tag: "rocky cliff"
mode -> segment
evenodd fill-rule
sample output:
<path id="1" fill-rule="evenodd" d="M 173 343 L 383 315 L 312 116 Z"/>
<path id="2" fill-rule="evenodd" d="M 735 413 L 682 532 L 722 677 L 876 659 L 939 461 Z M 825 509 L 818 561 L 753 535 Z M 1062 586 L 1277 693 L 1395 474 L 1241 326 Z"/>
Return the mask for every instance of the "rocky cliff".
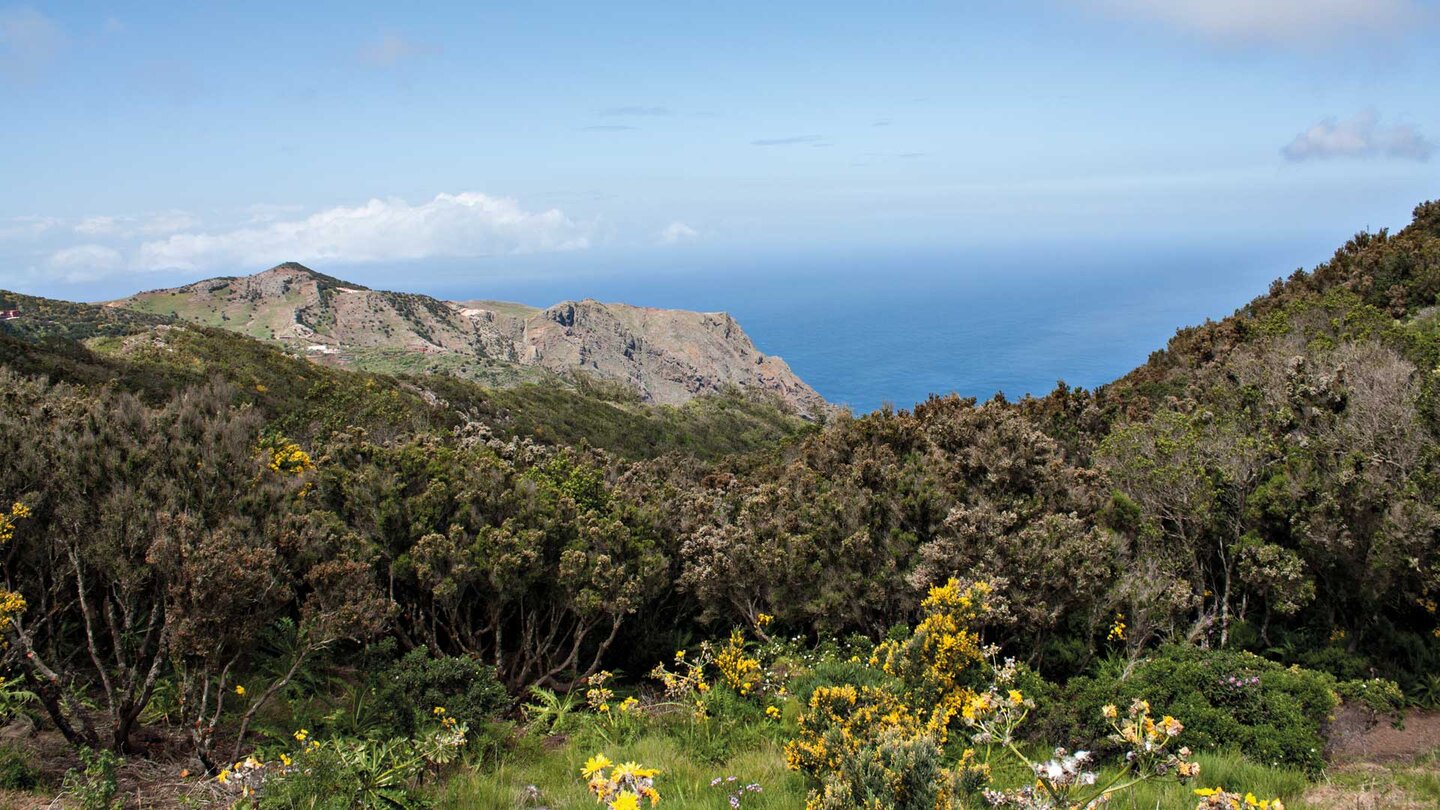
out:
<path id="1" fill-rule="evenodd" d="M 542 310 L 520 304 L 492 301 L 449 302 L 417 294 L 376 291 L 289 262 L 248 277 L 210 279 L 181 287 L 136 294 L 111 306 L 178 317 L 277 342 L 321 362 L 387 371 L 424 371 L 456 374 L 500 384 L 541 379 L 548 375 L 582 376 L 629 385 L 647 402 L 674 404 L 731 387 L 772 393 L 810 418 L 821 414 L 829 406 L 778 357 L 761 352 L 730 315 L 649 308 L 587 300 L 563 302 Z"/>

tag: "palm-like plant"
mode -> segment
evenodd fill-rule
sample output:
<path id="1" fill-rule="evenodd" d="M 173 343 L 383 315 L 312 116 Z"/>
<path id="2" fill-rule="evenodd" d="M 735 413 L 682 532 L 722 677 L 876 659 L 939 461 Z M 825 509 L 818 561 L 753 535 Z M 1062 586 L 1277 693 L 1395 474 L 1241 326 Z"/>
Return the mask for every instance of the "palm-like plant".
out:
<path id="1" fill-rule="evenodd" d="M 566 693 L 562 695 L 552 690 L 532 685 L 530 692 L 535 702 L 527 703 L 522 706 L 526 719 L 531 725 L 547 734 L 563 734 L 568 729 L 576 704 L 575 692 Z"/>

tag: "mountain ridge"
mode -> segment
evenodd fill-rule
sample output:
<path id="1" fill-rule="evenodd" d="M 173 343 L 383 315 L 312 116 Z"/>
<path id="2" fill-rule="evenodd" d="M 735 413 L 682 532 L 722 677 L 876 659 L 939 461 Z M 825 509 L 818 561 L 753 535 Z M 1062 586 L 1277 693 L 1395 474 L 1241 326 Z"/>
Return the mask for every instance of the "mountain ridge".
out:
<path id="1" fill-rule="evenodd" d="M 421 294 L 376 290 L 327 275 L 295 262 L 286 262 L 254 275 L 210 278 L 173 288 L 145 291 L 105 304 L 109 307 L 166 316 L 222 328 L 282 345 L 317 362 L 388 372 L 423 371 L 448 374 L 503 385 L 583 376 L 630 387 L 646 402 L 675 405 L 732 387 L 771 393 L 806 418 L 818 418 L 832 408 L 779 357 L 760 351 L 734 318 L 725 313 L 662 309 L 587 299 L 562 301 L 545 308 L 490 300 L 448 301 Z"/>

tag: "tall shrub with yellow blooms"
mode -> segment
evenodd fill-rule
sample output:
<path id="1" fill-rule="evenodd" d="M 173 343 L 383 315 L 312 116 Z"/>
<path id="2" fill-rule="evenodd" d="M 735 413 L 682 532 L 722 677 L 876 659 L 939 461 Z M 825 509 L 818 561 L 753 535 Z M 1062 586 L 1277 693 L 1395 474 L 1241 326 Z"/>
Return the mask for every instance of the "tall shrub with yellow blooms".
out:
<path id="1" fill-rule="evenodd" d="M 0 634 L 9 630 L 16 616 L 24 612 L 27 606 L 24 597 L 18 592 L 0 587 Z M 8 513 L 0 512 L 0 547 L 13 540 L 18 523 L 30 516 L 30 510 L 23 502 L 15 501 Z"/>

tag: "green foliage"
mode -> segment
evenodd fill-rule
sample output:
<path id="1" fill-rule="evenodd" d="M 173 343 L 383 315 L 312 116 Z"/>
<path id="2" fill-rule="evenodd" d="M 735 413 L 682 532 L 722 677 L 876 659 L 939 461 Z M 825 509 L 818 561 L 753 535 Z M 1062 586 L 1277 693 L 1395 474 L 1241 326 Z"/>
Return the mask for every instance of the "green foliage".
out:
<path id="1" fill-rule="evenodd" d="M 1081 730 L 1075 743 L 1089 746 L 1103 741 L 1107 729 L 1099 719 L 1101 706 L 1142 697 L 1149 700 L 1155 712 L 1184 719 L 1182 742 L 1197 750 L 1238 750 L 1257 762 L 1298 767 L 1315 773 L 1324 766 L 1322 729 L 1336 706 L 1335 681 L 1327 675 L 1294 667 L 1287 668 L 1247 652 L 1199 649 L 1184 645 L 1169 645 L 1136 663 L 1128 677 L 1080 677 L 1068 683 L 1064 698 L 1047 721 L 1049 727 Z"/>
<path id="2" fill-rule="evenodd" d="M 794 694 L 805 697 L 813 693 L 817 688 L 850 684 L 859 687 L 898 687 L 896 681 L 879 669 L 868 665 L 865 661 L 846 658 L 825 657 L 813 665 L 802 670 L 790 681 L 789 688 Z"/>
<path id="3" fill-rule="evenodd" d="M 116 770 L 122 760 L 113 752 L 108 750 L 96 751 L 88 748 L 79 748 L 78 753 L 83 765 L 82 770 L 70 769 L 64 776 L 63 791 L 75 800 L 81 810 L 120 810 L 124 804 L 123 799 L 117 797 L 118 789 Z"/>
<path id="4" fill-rule="evenodd" d="M 577 705 L 576 691 L 558 695 L 555 691 L 532 685 L 529 690 L 533 701 L 523 705 L 525 720 L 531 727 L 545 734 L 562 734 L 570 730 L 576 720 L 575 713 Z"/>
<path id="5" fill-rule="evenodd" d="M 1420 707 L 1433 710 L 1440 709 L 1440 674 L 1431 674 L 1418 681 L 1411 694 L 1414 704 Z"/>
<path id="6" fill-rule="evenodd" d="M 296 757 L 294 767 L 267 780 L 258 806 L 265 810 L 414 810 L 429 806 L 423 794 L 416 790 L 417 782 L 425 768 L 425 761 L 412 742 L 398 738 L 379 741 L 336 739 L 306 750 Z"/>
<path id="7" fill-rule="evenodd" d="M 840 747 L 836 767 L 826 774 L 816 795 L 807 806 L 824 810 L 851 810 L 855 808 L 893 808 L 897 810 L 931 810 L 945 805 L 940 797 L 960 794 L 960 786 L 942 766 L 941 750 L 930 735 L 909 736 L 894 728 L 882 733 L 874 743 L 851 749 Z"/>
<path id="8" fill-rule="evenodd" d="M 446 715 L 473 729 L 479 728 L 510 708 L 511 702 L 506 689 L 496 678 L 494 668 L 469 657 L 455 656 L 433 656 L 422 647 L 407 653 L 380 675 L 375 699 L 381 707 L 389 707 L 390 727 L 406 735 L 433 721 L 436 707 L 444 708 Z"/>
<path id="9" fill-rule="evenodd" d="M 1362 706 L 1374 716 L 1385 716 L 1397 725 L 1401 722 L 1406 704 L 1406 696 L 1395 682 L 1374 677 L 1373 679 L 1342 681 L 1336 684 L 1335 691 L 1344 703 Z"/>
<path id="10" fill-rule="evenodd" d="M 13 742 L 0 743 L 0 789 L 23 791 L 29 791 L 38 786 L 40 774 L 34 760 L 34 754 L 24 746 Z"/>
<path id="11" fill-rule="evenodd" d="M 38 699 L 37 695 L 25 686 L 22 680 L 12 678 L 0 677 L 0 724 L 29 709 Z"/>

